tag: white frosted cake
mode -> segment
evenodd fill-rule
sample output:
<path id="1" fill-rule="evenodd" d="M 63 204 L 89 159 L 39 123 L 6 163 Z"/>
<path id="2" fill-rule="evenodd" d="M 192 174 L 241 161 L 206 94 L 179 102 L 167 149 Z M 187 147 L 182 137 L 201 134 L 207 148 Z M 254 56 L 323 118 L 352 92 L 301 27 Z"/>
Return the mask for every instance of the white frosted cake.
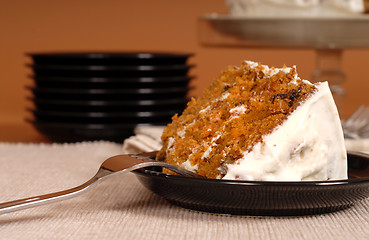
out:
<path id="1" fill-rule="evenodd" d="M 168 162 L 198 173 L 208 178 L 262 181 L 307 181 L 343 179 L 347 178 L 347 161 L 343 135 L 339 116 L 332 95 L 326 82 L 313 84 L 298 77 L 295 67 L 272 68 L 250 61 L 245 61 L 238 67 L 230 67 L 220 74 L 198 99 L 193 99 L 181 115 L 173 117 L 173 122 L 166 127 L 162 136 L 163 146 L 157 156 L 157 160 Z"/>
<path id="2" fill-rule="evenodd" d="M 232 16 L 266 17 L 316 17 L 337 16 L 341 16 L 365 13 L 369 11 L 369 0 L 226 0 L 226 4 L 229 10 L 229 14 Z"/>

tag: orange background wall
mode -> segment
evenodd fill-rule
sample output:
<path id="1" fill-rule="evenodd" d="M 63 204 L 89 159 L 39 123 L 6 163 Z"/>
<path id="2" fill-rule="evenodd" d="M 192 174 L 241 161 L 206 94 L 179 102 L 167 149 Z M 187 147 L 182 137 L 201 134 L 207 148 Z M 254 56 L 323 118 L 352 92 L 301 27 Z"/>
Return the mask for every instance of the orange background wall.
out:
<path id="1" fill-rule="evenodd" d="M 197 18 L 204 14 L 213 12 L 226 13 L 225 0 L 188 0 L 184 1 L 162 0 L 146 0 L 124 1 L 108 0 L 104 1 L 90 0 L 66 0 L 60 1 L 32 0 L 0 1 L 0 120 L 0 124 L 14 123 L 25 124 L 24 119 L 27 115 L 25 108 L 29 103 L 24 99 L 29 93 L 24 89 L 25 85 L 33 83 L 26 77 L 31 71 L 24 66 L 31 60 L 23 54 L 30 52 L 67 51 L 144 51 L 187 52 L 196 53 L 190 61 L 198 66 L 191 73 L 197 77 L 192 84 L 197 87 L 193 95 L 198 95 L 220 71 L 228 65 L 238 65 L 242 60 L 247 59 L 261 62 L 279 67 L 283 65 L 297 65 L 298 72 L 304 78 L 309 80 L 315 66 L 315 54 L 313 50 L 267 49 L 222 48 L 203 47 L 199 43 L 197 37 Z M 348 79 L 344 85 L 347 91 L 347 97 L 343 109 L 345 115 L 349 114 L 361 104 L 369 104 L 368 90 L 369 84 L 369 50 L 346 50 L 343 57 L 343 68 Z"/>

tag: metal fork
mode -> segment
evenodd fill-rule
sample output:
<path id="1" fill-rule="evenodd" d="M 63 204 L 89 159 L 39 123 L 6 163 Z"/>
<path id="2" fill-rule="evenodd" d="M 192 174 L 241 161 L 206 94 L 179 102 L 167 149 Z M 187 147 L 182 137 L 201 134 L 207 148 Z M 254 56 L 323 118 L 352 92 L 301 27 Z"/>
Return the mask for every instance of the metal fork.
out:
<path id="1" fill-rule="evenodd" d="M 349 117 L 349 118 L 343 121 L 342 122 L 343 131 L 346 138 L 356 139 L 369 137 L 369 107 L 362 105 Z"/>
<path id="2" fill-rule="evenodd" d="M 8 202 L 0 203 L 0 214 L 8 213 L 19 210 L 38 206 L 54 202 L 68 199 L 79 195 L 89 189 L 95 183 L 100 182 L 117 173 L 124 173 L 143 168 L 157 166 L 166 168 L 175 172 L 183 176 L 192 177 L 198 177 L 202 178 L 202 176 L 182 168 L 162 162 L 155 161 L 153 158 L 156 154 L 156 152 L 147 153 L 138 155 L 119 155 L 109 158 L 103 162 L 95 176 L 85 183 L 79 186 L 73 188 L 58 192 L 27 198 L 12 201 Z"/>

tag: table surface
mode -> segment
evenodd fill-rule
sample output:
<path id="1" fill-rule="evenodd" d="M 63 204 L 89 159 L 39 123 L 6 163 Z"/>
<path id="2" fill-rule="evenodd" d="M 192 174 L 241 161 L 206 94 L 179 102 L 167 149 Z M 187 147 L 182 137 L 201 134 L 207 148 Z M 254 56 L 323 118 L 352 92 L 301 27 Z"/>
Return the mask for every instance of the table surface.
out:
<path id="1" fill-rule="evenodd" d="M 345 210 L 327 214 L 307 216 L 277 217 L 234 216 L 204 213 L 181 208 L 171 204 L 142 186 L 132 173 L 115 175 L 80 196 L 60 202 L 16 212 L 0 215 L 0 239 L 109 239 L 200 239 L 218 240 L 230 239 L 234 240 L 241 239 L 307 239 L 327 240 L 332 239 L 369 239 L 369 199 L 364 200 Z M 70 144 L 24 144 L 0 143 L 0 187 L 1 191 L 0 198 L 1 202 L 58 191 L 76 186 L 88 180 L 97 170 L 102 161 L 112 154 L 118 154 L 122 152 L 122 144 L 106 142 L 85 142 Z"/>
<path id="2" fill-rule="evenodd" d="M 348 209 L 328 214 L 292 217 L 273 217 L 231 216 L 202 213 L 176 207 L 143 187 L 131 173 L 117 176 L 100 184 L 94 189 L 78 197 L 61 202 L 8 214 L 0 215 L 0 238 L 9 239 L 163 239 L 283 239 L 369 239 L 369 200 L 365 199 Z M 35 130 L 32 125 L 25 123 L 0 124 L 0 168 L 3 172 L 0 176 L 1 202 L 53 192 L 73 187 L 85 182 L 95 173 L 102 161 L 113 154 L 123 153 L 122 144 L 106 142 L 90 142 L 67 144 L 39 144 L 51 142 Z"/>

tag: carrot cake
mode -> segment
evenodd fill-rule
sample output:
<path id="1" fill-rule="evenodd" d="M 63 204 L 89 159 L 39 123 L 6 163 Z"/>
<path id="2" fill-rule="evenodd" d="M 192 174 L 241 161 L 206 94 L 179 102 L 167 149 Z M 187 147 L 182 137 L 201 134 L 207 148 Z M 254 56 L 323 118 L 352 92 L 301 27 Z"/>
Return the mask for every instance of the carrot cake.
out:
<path id="1" fill-rule="evenodd" d="M 294 67 L 273 68 L 250 61 L 245 61 L 238 67 L 231 66 L 220 74 L 198 99 L 192 99 L 185 110 L 180 116 L 175 115 L 172 122 L 164 130 L 162 136 L 163 146 L 157 155 L 157 160 L 174 164 L 195 172 L 208 178 L 249 180 L 258 181 L 289 181 L 343 179 L 347 177 L 347 162 L 343 134 L 337 109 L 330 91 L 327 82 L 312 84 L 308 81 L 299 78 Z"/>

